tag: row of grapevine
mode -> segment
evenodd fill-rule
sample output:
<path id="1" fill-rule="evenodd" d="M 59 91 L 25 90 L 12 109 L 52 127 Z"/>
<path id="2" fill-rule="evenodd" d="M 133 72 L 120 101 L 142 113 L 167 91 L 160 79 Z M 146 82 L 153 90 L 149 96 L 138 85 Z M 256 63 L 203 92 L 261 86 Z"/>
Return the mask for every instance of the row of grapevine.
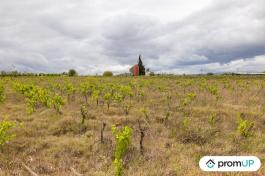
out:
<path id="1" fill-rule="evenodd" d="M 4 101 L 5 97 L 4 92 L 4 87 L 1 83 L 0 81 L 0 103 Z"/>
<path id="2" fill-rule="evenodd" d="M 111 84 L 112 83 L 106 84 L 98 84 L 86 82 L 81 84 L 80 83 L 79 90 L 80 93 L 84 99 L 86 104 L 88 104 L 89 100 L 94 101 L 95 101 L 98 106 L 100 101 L 104 104 L 106 103 L 108 110 L 110 107 L 111 103 L 115 102 L 116 103 L 122 108 L 126 115 L 128 113 L 131 103 L 131 99 L 134 95 L 133 91 L 131 86 L 127 85 L 123 85 Z"/>
<path id="3" fill-rule="evenodd" d="M 62 105 L 64 104 L 62 97 L 57 94 L 55 94 L 48 90 L 40 88 L 40 87 L 33 85 L 27 85 L 17 82 L 13 84 L 14 89 L 18 92 L 24 95 L 26 99 L 27 107 L 27 112 L 30 114 L 34 112 L 38 107 L 44 106 L 48 108 L 49 108 L 53 107 L 59 114 Z"/>

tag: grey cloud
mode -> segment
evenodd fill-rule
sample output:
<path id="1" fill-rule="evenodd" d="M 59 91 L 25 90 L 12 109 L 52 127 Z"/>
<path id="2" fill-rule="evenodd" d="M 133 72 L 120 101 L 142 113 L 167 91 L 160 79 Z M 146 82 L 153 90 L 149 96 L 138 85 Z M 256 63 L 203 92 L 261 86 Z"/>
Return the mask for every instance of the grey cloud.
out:
<path id="1" fill-rule="evenodd" d="M 124 16 L 118 16 L 114 17 L 107 23 L 106 28 L 109 30 L 104 31 L 103 34 L 105 41 L 103 45 L 104 51 L 106 53 L 110 56 L 114 55 L 120 57 L 136 56 L 141 53 L 149 56 L 156 57 L 158 56 L 152 52 L 155 51 L 160 50 L 159 45 L 156 41 L 160 34 L 159 28 L 159 24 L 153 19 L 144 16 L 140 16 L 133 14 L 128 14 Z"/>
<path id="2" fill-rule="evenodd" d="M 190 47 L 193 53 L 206 56 L 209 60 L 209 62 L 215 62 L 215 61 L 224 63 L 239 58 L 247 58 L 259 55 L 265 54 L 265 25 L 264 16 L 259 14 L 258 12 L 263 13 L 262 8 L 264 10 L 263 2 L 261 0 L 251 1 L 244 0 L 242 1 L 225 1 L 214 3 L 206 9 L 192 15 L 183 21 L 177 23 L 170 29 L 172 30 L 176 29 L 175 34 L 176 38 L 179 38 Z M 183 39 L 180 35 L 186 36 Z"/>
<path id="3" fill-rule="evenodd" d="M 126 0 L 113 2 L 102 0 L 97 1 L 87 0 L 74 1 L 72 0 L 58 1 L 46 0 L 48 1 L 33 0 L 17 1 L 13 0 L 5 1 L 0 1 L 0 69 L 9 69 L 14 65 L 21 71 L 50 72 L 59 72 L 66 71 L 70 68 L 74 68 L 85 74 L 91 74 L 100 73 L 107 69 L 118 72 L 125 72 L 129 66 L 137 62 L 138 54 L 143 54 L 145 65 L 155 71 L 190 72 L 194 70 L 200 70 L 200 68 L 217 64 L 218 71 L 226 70 L 227 66 L 235 61 L 251 63 L 249 60 L 257 61 L 256 57 L 265 55 L 265 13 L 263 0 L 223 0 L 218 1 L 202 0 L 195 2 L 190 0 L 176 1 L 167 0 L 167 2 L 147 0 L 136 2 Z M 196 6 L 203 7 L 198 10 L 194 10 Z M 251 69 L 242 63 L 246 70 Z M 184 7 L 191 11 L 185 13 Z M 200 4 L 205 1 L 204 7 Z"/>
<path id="4" fill-rule="evenodd" d="M 173 68 L 179 65 L 192 65 L 215 62 L 226 63 L 239 58 L 250 58 L 259 55 L 265 54 L 265 34 L 264 36 L 265 23 L 262 15 L 256 12 L 263 13 L 261 5 L 263 1 L 256 1 L 252 3 L 245 0 L 243 1 L 227 1 L 212 3 L 209 7 L 198 12 L 180 21 L 172 23 L 166 24 L 159 23 L 154 20 L 153 21 L 144 16 L 130 15 L 123 17 L 117 18 L 117 23 L 111 23 L 112 27 L 106 36 L 106 41 L 104 45 L 107 54 L 111 56 L 117 56 L 123 58 L 131 58 L 130 61 L 132 61 L 134 56 L 138 53 L 144 53 L 145 57 L 149 59 L 153 62 L 164 66 L 165 60 L 171 60 L 165 62 L 168 63 L 167 68 Z M 197 58 L 193 56 L 199 56 Z M 204 58 L 202 60 L 198 58 Z"/>

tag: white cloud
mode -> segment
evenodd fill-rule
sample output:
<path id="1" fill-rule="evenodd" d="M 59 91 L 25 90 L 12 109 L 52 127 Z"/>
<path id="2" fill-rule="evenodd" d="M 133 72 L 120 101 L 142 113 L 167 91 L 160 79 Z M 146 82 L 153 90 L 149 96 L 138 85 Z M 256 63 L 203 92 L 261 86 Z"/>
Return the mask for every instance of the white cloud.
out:
<path id="1" fill-rule="evenodd" d="M 161 73 L 168 73 L 187 74 L 206 73 L 212 72 L 213 73 L 232 72 L 249 73 L 253 73 L 264 72 L 265 70 L 265 55 L 259 55 L 261 56 L 256 56 L 252 58 L 240 59 L 234 60 L 224 64 L 221 64 L 217 62 L 205 64 L 187 66 L 185 67 L 180 67 L 175 69 L 169 70 L 162 70 Z"/>

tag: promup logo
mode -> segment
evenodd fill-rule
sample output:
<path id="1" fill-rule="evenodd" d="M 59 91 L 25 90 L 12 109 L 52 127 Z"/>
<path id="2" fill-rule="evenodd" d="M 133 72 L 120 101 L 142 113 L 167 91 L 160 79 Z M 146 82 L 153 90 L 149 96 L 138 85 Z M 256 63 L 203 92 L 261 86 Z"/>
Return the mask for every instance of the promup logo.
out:
<path id="1" fill-rule="evenodd" d="M 206 164 L 208 168 L 213 168 L 215 164 L 215 162 L 211 159 L 209 160 L 208 160 Z"/>
<path id="2" fill-rule="evenodd" d="M 199 162 L 200 168 L 204 171 L 218 171 L 222 172 L 233 171 L 256 171 L 260 168 L 261 164 L 260 159 L 254 156 L 206 156 L 202 158 L 201 157 L 200 164 Z"/>

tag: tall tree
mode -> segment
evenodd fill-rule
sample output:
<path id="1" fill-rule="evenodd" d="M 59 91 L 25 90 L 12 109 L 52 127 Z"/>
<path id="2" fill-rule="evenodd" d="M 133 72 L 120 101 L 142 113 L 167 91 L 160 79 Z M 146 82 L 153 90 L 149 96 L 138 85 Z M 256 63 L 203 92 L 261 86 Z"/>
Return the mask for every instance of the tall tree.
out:
<path id="1" fill-rule="evenodd" d="M 71 68 L 68 72 L 68 76 L 77 76 L 78 74 L 76 70 L 72 69 Z"/>
<path id="2" fill-rule="evenodd" d="M 141 59 L 141 55 L 139 55 L 139 59 L 138 63 L 139 69 L 139 75 L 145 75 L 145 68 L 143 64 Z"/>

